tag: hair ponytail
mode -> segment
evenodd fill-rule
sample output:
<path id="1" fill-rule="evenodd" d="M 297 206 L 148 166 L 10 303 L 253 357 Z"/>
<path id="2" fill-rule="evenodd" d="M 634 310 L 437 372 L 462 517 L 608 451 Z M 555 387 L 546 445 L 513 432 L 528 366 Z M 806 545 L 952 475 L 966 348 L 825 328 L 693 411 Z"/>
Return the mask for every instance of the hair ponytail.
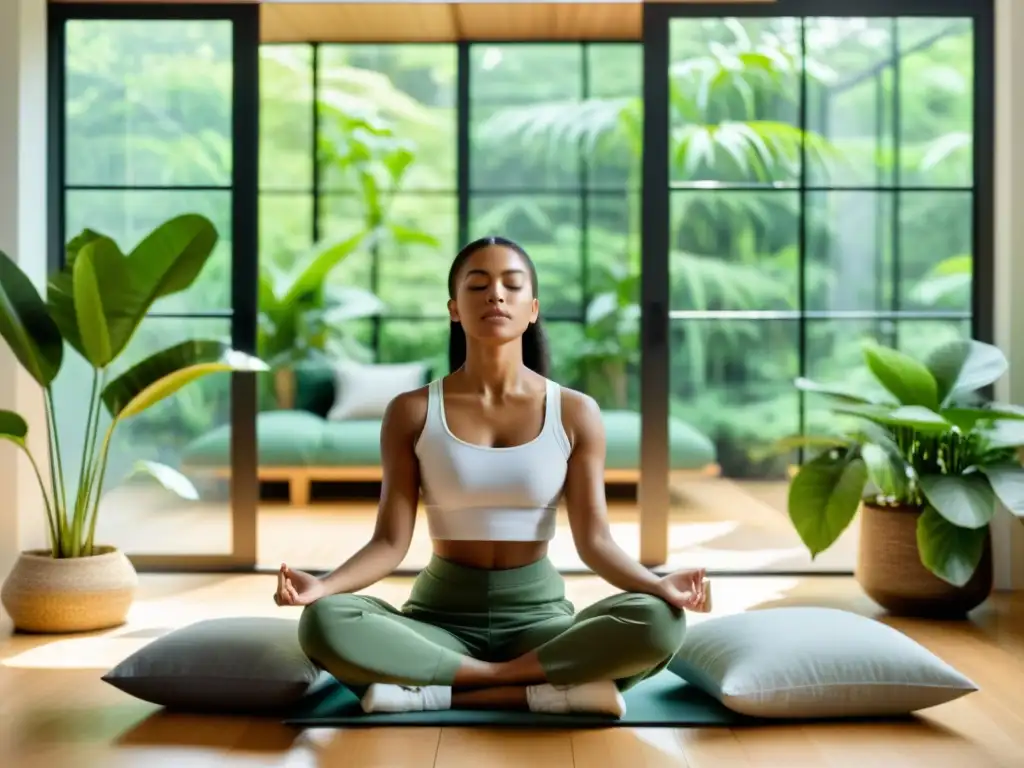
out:
<path id="1" fill-rule="evenodd" d="M 538 297 L 538 282 L 535 265 L 522 247 L 507 238 L 493 236 L 478 239 L 465 246 L 456 256 L 451 266 L 448 278 L 448 290 L 450 298 L 455 299 L 455 285 L 458 274 L 465 262 L 477 251 L 487 246 L 498 245 L 513 249 L 522 257 L 527 266 L 531 281 L 534 296 Z M 545 378 L 549 378 L 550 366 L 549 346 L 546 331 L 539 316 L 536 321 L 528 326 L 521 339 L 523 362 L 527 367 Z M 467 343 L 464 329 L 460 323 L 452 321 L 450 325 L 449 346 L 449 372 L 453 372 L 465 364 Z"/>

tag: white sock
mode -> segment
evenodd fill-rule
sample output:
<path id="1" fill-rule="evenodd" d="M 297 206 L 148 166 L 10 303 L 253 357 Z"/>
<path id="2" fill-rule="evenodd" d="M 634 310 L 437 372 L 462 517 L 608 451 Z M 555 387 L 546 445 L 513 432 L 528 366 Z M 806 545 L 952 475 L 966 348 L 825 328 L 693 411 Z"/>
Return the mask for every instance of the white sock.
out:
<path id="1" fill-rule="evenodd" d="M 547 684 L 528 686 L 525 690 L 530 711 L 544 713 L 561 713 L 580 712 L 612 715 L 620 719 L 625 714 L 626 704 L 620 692 L 612 681 L 598 681 L 564 687 Z"/>
<path id="2" fill-rule="evenodd" d="M 443 710 L 451 708 L 452 690 L 450 686 L 406 686 L 394 684 L 371 684 L 361 700 L 361 706 L 365 713 L 380 712 L 397 712 Z"/>

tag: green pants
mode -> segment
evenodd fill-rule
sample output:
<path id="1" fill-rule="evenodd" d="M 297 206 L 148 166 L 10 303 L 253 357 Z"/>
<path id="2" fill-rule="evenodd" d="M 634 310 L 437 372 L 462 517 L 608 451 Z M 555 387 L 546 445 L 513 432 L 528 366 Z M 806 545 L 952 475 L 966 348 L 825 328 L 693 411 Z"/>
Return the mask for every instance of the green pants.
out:
<path id="1" fill-rule="evenodd" d="M 685 613 L 648 594 L 620 594 L 602 600 L 577 613 L 565 596 L 563 579 L 547 558 L 521 568 L 493 571 L 466 567 L 434 557 L 416 580 L 409 599 L 400 610 L 377 598 L 350 594 L 332 595 L 304 608 L 299 625 L 299 639 L 306 655 L 340 681 L 358 688 L 377 682 L 411 685 L 450 685 L 465 656 L 490 661 L 505 661 L 536 649 L 547 680 L 554 684 L 575 684 L 598 680 L 614 680 L 621 691 L 662 670 L 681 647 L 685 628 Z"/>

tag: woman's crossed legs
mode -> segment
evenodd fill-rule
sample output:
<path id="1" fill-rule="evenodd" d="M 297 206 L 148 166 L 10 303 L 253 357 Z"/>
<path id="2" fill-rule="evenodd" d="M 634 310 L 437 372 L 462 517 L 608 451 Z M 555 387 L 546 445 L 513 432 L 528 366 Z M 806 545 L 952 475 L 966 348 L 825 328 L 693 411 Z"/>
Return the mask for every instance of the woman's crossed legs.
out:
<path id="1" fill-rule="evenodd" d="M 663 669 L 682 645 L 686 615 L 653 595 L 624 593 L 604 599 L 575 614 L 550 615 L 517 629 L 483 636 L 478 632 L 464 632 L 411 618 L 382 600 L 358 595 L 336 595 L 321 599 L 305 609 L 300 622 L 300 640 L 306 655 L 342 682 L 357 688 L 383 683 L 417 688 L 409 694 L 420 701 L 407 703 L 409 708 L 524 708 L 551 712 L 587 710 L 622 714 L 621 692 Z M 607 701 L 610 690 L 615 700 Z"/>

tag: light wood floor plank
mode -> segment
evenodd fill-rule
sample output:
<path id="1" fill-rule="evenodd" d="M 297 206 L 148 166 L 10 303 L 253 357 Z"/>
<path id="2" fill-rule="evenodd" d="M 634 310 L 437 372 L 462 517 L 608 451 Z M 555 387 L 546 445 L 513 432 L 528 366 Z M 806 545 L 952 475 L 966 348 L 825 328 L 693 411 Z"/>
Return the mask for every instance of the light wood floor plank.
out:
<path id="1" fill-rule="evenodd" d="M 572 734 L 566 731 L 544 730 L 487 730 L 476 728 L 446 728 L 442 730 L 434 768 L 525 768 L 574 768 Z"/>

